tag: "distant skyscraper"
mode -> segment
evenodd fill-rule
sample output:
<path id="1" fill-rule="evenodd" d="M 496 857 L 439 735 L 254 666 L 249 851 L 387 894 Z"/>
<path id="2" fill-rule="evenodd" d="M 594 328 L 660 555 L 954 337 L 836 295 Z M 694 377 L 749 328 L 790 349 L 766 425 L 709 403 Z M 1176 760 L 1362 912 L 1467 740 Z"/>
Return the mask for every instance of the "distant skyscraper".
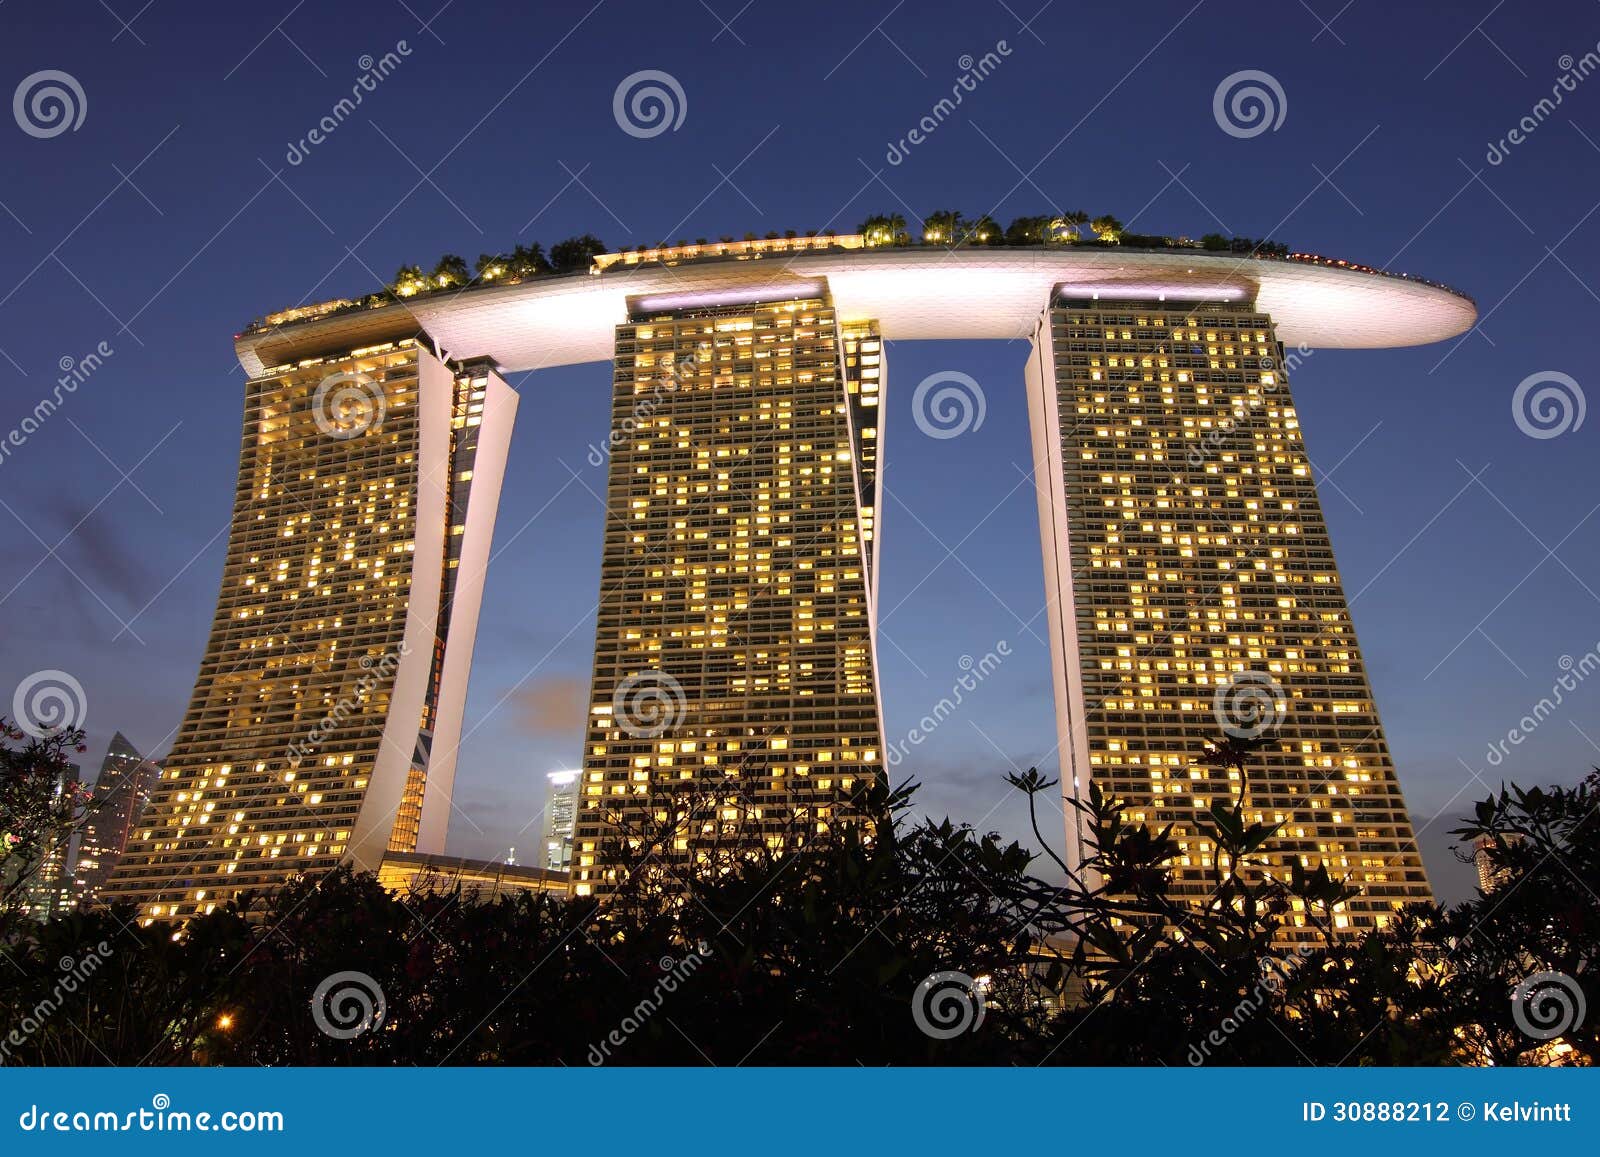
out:
<path id="1" fill-rule="evenodd" d="M 1502 861 L 1502 857 L 1498 853 L 1495 839 L 1491 836 L 1480 836 L 1472 842 L 1472 857 L 1477 876 L 1479 889 L 1486 894 L 1494 891 L 1503 885 L 1511 876 L 1511 871 Z M 1521 842 L 1521 836 L 1511 832 L 1504 837 L 1508 845 L 1513 847 Z"/>
<path id="2" fill-rule="evenodd" d="M 581 771 L 551 771 L 546 777 L 546 790 L 544 799 L 544 868 L 564 872 L 573 865 L 573 827 L 578 815 L 578 781 Z"/>
<path id="3" fill-rule="evenodd" d="M 239 477 L 218 605 L 193 697 L 149 807 L 103 897 L 134 901 L 146 918 L 187 918 L 250 888 L 268 888 L 349 859 L 358 869 L 377 870 L 386 849 L 442 853 L 475 628 L 517 396 L 488 364 L 446 363 L 409 337 L 270 367 L 247 383 Z"/>
<path id="4" fill-rule="evenodd" d="M 74 885 L 77 903 L 84 909 L 99 902 L 102 889 L 124 854 L 129 839 L 161 773 L 157 765 L 143 757 L 119 731 L 113 736 L 93 787 L 88 813 L 81 827 Z"/>
<path id="5" fill-rule="evenodd" d="M 1266 851 L 1267 871 L 1284 879 L 1296 865 L 1327 870 L 1363 890 L 1334 919 L 1354 934 L 1381 925 L 1397 907 L 1431 897 L 1341 584 L 1271 317 L 1248 304 L 1194 304 L 1148 299 L 1088 299 L 1055 300 L 1037 324 L 1027 372 L 1065 792 L 1086 799 L 1090 782 L 1128 803 L 1131 822 L 1173 828 L 1175 893 L 1201 905 L 1214 890 L 1213 847 L 1196 822 L 1214 802 L 1242 801 L 1248 820 L 1283 826 Z M 1266 749 L 1249 761 L 1245 777 L 1204 765 L 1205 742 L 1228 734 L 1263 737 Z M 1084 856 L 1076 814 L 1069 807 L 1068 844 L 1074 860 Z M 1291 913 L 1289 939 L 1312 938 L 1303 914 Z"/>
<path id="6" fill-rule="evenodd" d="M 553 870 L 568 871 L 571 865 L 579 780 L 581 772 L 573 770 L 547 773 L 547 785 L 544 868 Z"/>
<path id="7" fill-rule="evenodd" d="M 882 744 L 873 639 L 881 341 L 873 322 L 841 325 L 822 285 L 812 285 L 789 300 L 720 294 L 637 301 L 628 321 L 617 328 L 608 499 L 593 679 L 573 879 L 578 896 L 610 892 L 628 863 L 648 863 L 669 890 L 681 886 L 684 873 L 747 840 L 773 848 L 801 842 L 847 816 L 850 789 L 882 776 Z"/>
<path id="8" fill-rule="evenodd" d="M 67 823 L 61 829 L 49 834 L 38 866 L 24 891 L 24 911 L 35 919 L 48 920 L 71 910 L 73 906 L 73 861 L 76 833 Z M 56 779 L 53 791 L 53 808 L 63 817 L 74 818 L 80 813 L 79 803 L 71 799 L 80 792 L 81 770 L 77 764 L 66 764 Z"/>

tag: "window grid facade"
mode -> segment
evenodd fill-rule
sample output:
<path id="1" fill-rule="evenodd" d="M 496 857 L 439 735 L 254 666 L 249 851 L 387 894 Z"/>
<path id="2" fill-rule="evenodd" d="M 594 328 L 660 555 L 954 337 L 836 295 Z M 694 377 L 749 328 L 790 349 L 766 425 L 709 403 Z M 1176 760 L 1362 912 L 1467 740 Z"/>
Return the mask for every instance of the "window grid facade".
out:
<path id="1" fill-rule="evenodd" d="M 160 777 L 161 768 L 143 757 L 119 731 L 113 736 L 93 787 L 91 805 L 81 827 L 79 847 L 75 865 L 74 889 L 79 907 L 86 910 L 99 903 L 104 886 L 125 852 L 128 842 L 148 802 L 153 786 Z"/>
<path id="2" fill-rule="evenodd" d="M 1036 427 L 1053 419 L 1054 429 L 1036 435 L 1049 592 L 1065 679 L 1058 687 L 1065 789 L 1086 794 L 1090 779 L 1129 805 L 1129 818 L 1159 828 L 1171 823 L 1181 852 L 1174 862 L 1175 893 L 1199 905 L 1212 893 L 1213 849 L 1194 822 L 1213 802 L 1242 799 L 1249 820 L 1284 826 L 1268 847 L 1269 873 L 1286 879 L 1293 863 L 1326 868 L 1364 893 L 1337 911 L 1334 924 L 1355 934 L 1384 923 L 1395 907 L 1431 896 L 1359 649 L 1270 317 L 1247 306 L 1096 301 L 1056 303 L 1036 332 L 1029 391 Z M 1229 688 L 1250 696 L 1266 687 L 1280 709 L 1267 711 L 1266 748 L 1248 763 L 1245 778 L 1203 765 L 1204 744 L 1237 720 Z M 1286 939 L 1309 938 L 1304 914 L 1296 911 Z"/>
<path id="3" fill-rule="evenodd" d="M 411 340 L 276 368 L 247 383 L 240 471 L 217 611 L 191 702 L 147 808 L 103 897 L 137 903 L 143 918 L 174 919 L 209 911 L 247 888 L 272 888 L 298 875 L 331 869 L 346 857 L 375 870 L 380 850 L 416 851 L 436 706 L 476 437 L 484 409 L 485 374 L 454 373 Z M 347 429 L 329 385 L 365 391 L 368 405 Z"/>
<path id="4" fill-rule="evenodd" d="M 825 298 L 637 316 L 617 329 L 612 447 L 590 716 L 577 821 L 573 884 L 577 895 L 602 894 L 616 887 L 623 861 L 644 857 L 679 881 L 737 833 L 776 849 L 821 831 L 847 814 L 850 789 L 881 776 L 881 735 L 871 623 L 868 536 L 876 502 L 876 456 L 882 363 L 881 340 L 871 322 L 841 327 Z M 628 718 L 627 688 L 642 677 L 670 689 L 661 728 L 642 729 Z M 709 805 L 681 824 L 675 809 L 691 797 Z"/>

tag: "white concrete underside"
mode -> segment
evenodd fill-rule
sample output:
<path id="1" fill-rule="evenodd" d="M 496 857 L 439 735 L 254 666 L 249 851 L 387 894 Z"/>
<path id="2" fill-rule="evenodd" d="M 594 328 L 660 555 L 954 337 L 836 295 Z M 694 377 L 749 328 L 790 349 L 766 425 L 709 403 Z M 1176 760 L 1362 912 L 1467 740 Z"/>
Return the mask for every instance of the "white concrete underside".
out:
<path id="1" fill-rule="evenodd" d="M 1280 340 L 1292 348 L 1379 348 L 1426 344 L 1460 335 L 1476 321 L 1476 306 L 1465 297 L 1426 283 L 1303 262 L 1252 259 L 1222 254 L 1143 252 L 1112 248 L 974 249 L 955 251 L 916 247 L 710 260 L 612 270 L 600 275 L 544 276 L 514 285 L 439 294 L 377 310 L 362 310 L 237 339 L 240 360 L 252 375 L 313 350 L 352 344 L 410 317 L 436 341 L 446 358 L 492 357 L 505 373 L 607 360 L 613 355 L 614 330 L 639 297 L 758 292 L 778 298 L 825 279 L 841 321 L 877 319 L 887 340 L 966 339 L 1025 340 L 1056 287 L 1109 297 L 1152 297 L 1164 291 L 1174 300 L 1209 296 L 1253 303 L 1274 318 Z"/>

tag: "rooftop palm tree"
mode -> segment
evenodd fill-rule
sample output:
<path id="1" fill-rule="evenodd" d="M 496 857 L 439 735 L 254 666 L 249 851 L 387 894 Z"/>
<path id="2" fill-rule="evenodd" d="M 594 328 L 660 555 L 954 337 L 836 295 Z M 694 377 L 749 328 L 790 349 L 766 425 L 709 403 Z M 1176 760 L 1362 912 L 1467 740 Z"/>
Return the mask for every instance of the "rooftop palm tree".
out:
<path id="1" fill-rule="evenodd" d="M 924 219 L 922 239 L 927 242 L 949 245 L 953 245 L 959 242 L 963 222 L 959 211 L 949 210 L 936 210 Z"/>
<path id="2" fill-rule="evenodd" d="M 456 254 L 445 254 L 436 265 L 432 273 L 432 283 L 440 288 L 464 284 L 471 279 L 471 274 L 464 259 Z"/>
<path id="3" fill-rule="evenodd" d="M 1080 226 L 1090 221 L 1088 214 L 1080 210 L 1074 210 L 1052 218 L 1049 222 L 1046 240 L 1057 242 L 1074 243 L 1081 239 Z"/>
<path id="4" fill-rule="evenodd" d="M 392 291 L 399 296 L 410 296 L 419 292 L 427 287 L 426 277 L 418 265 L 402 265 L 397 271 L 391 284 Z"/>
<path id="5" fill-rule="evenodd" d="M 906 231 L 906 220 L 901 214 L 874 215 L 866 219 L 857 229 L 865 238 L 868 247 L 909 244 L 909 236 Z"/>
<path id="6" fill-rule="evenodd" d="M 1043 216 L 1025 216 L 1016 218 L 1007 226 L 1004 236 L 1005 243 L 1011 245 L 1035 245 L 1044 243 L 1051 219 Z"/>
<path id="7" fill-rule="evenodd" d="M 981 245 L 1001 245 L 1004 241 L 1004 234 L 1002 229 L 996 221 L 986 213 L 968 225 L 968 236 L 972 242 Z"/>
<path id="8" fill-rule="evenodd" d="M 1120 238 L 1123 228 L 1123 224 L 1112 215 L 1103 215 L 1096 218 L 1090 223 L 1098 241 L 1110 243 L 1116 243 Z"/>

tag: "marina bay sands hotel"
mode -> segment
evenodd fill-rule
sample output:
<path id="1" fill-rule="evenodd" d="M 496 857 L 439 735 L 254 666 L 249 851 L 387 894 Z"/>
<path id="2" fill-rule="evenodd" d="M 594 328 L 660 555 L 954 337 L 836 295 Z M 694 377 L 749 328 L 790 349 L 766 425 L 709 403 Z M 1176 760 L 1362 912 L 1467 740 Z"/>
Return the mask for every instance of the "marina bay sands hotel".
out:
<path id="1" fill-rule="evenodd" d="M 593 674 L 572 851 L 571 893 L 603 896 L 636 870 L 684 879 L 735 838 L 784 849 L 851 817 L 853 790 L 886 776 L 876 654 L 882 468 L 886 431 L 886 340 L 1027 339 L 1026 371 L 1064 795 L 1086 796 L 1092 782 L 1127 803 L 1131 821 L 1174 828 L 1176 890 L 1200 903 L 1211 892 L 1212 849 L 1195 820 L 1216 800 L 1242 799 L 1248 815 L 1281 825 L 1266 871 L 1323 865 L 1362 890 L 1336 917 L 1353 934 L 1383 923 L 1398 905 L 1431 896 L 1337 569 L 1288 379 L 1287 350 L 1408 346 L 1457 336 L 1475 323 L 1474 303 L 1446 287 L 1322 259 L 1080 245 L 993 248 L 873 247 L 852 236 L 727 243 L 602 255 L 591 269 L 368 303 L 335 302 L 270 317 L 235 340 L 247 381 L 239 474 L 218 603 L 192 698 L 151 803 L 105 896 L 134 902 L 146 920 L 184 919 L 253 889 L 347 862 L 375 871 L 387 857 L 444 852 L 478 612 L 518 397 L 505 374 L 612 359 L 614 388 Z M 1223 731 L 1262 739 L 1246 784 L 1201 758 Z M 1074 809 L 1066 805 L 1068 857 L 1083 855 Z"/>

